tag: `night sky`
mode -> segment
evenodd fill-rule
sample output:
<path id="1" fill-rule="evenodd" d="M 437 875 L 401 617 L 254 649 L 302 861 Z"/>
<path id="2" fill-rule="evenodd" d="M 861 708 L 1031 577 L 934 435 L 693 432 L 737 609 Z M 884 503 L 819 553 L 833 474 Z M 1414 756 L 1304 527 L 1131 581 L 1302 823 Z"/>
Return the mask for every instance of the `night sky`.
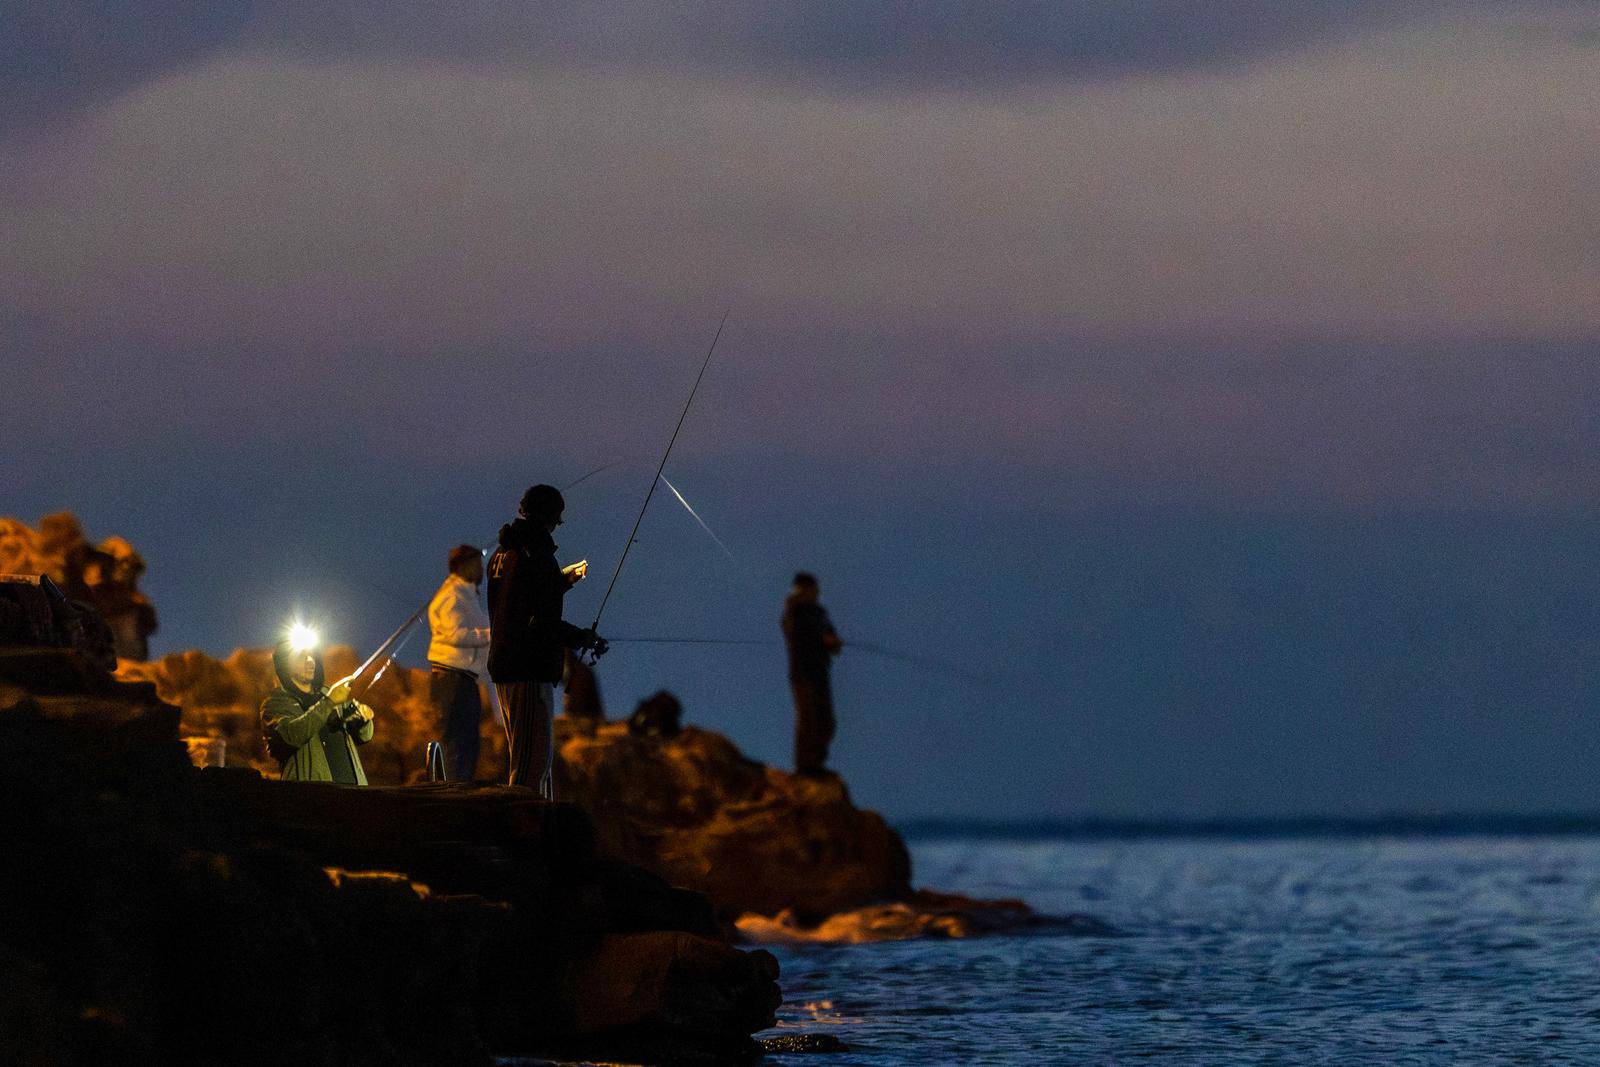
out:
<path id="1" fill-rule="evenodd" d="M 834 756 L 858 800 L 894 816 L 1223 816 L 1600 810 L 1600 466 L 1600 9 L 1593 3 L 1067 0 L 1057 3 L 710 5 L 684 16 L 667 5 L 342 3 L 9 5 L 0 16 L 0 515 L 76 510 L 94 538 L 118 532 L 142 549 L 161 622 L 155 652 L 267 644 L 296 607 L 324 620 L 332 638 L 370 649 L 437 586 L 451 544 L 488 542 L 524 487 L 618 464 L 570 492 L 560 556 L 593 564 L 567 615 L 588 624 L 720 315 L 732 315 L 667 473 L 733 552 L 732 563 L 668 494 L 657 495 L 601 628 L 612 636 L 771 638 L 791 571 L 813 569 L 841 632 L 994 677 L 992 685 L 847 651 L 835 673 L 842 725 Z M 780 648 L 616 646 L 601 668 L 613 716 L 660 686 L 759 758 L 788 764 L 791 713 Z"/>

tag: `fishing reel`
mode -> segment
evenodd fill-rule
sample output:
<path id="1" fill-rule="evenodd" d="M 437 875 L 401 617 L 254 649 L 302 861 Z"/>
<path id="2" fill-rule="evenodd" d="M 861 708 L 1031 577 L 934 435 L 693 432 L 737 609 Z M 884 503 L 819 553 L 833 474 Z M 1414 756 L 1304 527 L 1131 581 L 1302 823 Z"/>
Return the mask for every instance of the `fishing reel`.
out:
<path id="1" fill-rule="evenodd" d="M 585 642 L 580 648 L 578 657 L 581 662 L 590 667 L 596 666 L 599 660 L 609 649 L 609 643 L 591 629 L 585 632 Z"/>

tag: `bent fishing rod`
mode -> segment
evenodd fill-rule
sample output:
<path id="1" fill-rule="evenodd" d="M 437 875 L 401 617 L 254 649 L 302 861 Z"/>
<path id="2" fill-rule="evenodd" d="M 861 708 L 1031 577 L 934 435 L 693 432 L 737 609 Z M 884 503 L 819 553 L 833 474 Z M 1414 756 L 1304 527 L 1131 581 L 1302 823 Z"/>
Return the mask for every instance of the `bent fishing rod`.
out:
<path id="1" fill-rule="evenodd" d="M 590 629 L 597 634 L 599 625 L 610 596 L 616 585 L 649 505 L 712 358 L 729 314 L 726 310 L 718 326 L 678 421 L 651 481 L 642 506 L 634 523 Z M 593 656 L 593 650 L 589 650 L 586 655 Z M 593 663 L 599 657 L 594 657 L 588 662 Z"/>

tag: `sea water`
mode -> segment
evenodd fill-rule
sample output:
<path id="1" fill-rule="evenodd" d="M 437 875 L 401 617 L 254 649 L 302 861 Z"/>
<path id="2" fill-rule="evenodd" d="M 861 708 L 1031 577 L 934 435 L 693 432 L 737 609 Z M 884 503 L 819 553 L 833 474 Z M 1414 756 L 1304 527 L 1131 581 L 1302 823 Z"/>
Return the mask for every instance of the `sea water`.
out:
<path id="1" fill-rule="evenodd" d="M 1588 836 L 1402 836 L 1271 838 L 1006 839 L 949 837 L 911 842 L 916 884 L 973 895 L 1019 897 L 1044 914 L 1090 914 L 1115 926 L 1118 937 L 1040 933 L 975 939 L 778 948 L 785 999 L 774 1034 L 819 1031 L 849 1044 L 846 1054 L 772 1056 L 768 1062 L 802 1065 L 1130 1063 L 1287 1064 L 1600 1063 L 1600 834 Z"/>

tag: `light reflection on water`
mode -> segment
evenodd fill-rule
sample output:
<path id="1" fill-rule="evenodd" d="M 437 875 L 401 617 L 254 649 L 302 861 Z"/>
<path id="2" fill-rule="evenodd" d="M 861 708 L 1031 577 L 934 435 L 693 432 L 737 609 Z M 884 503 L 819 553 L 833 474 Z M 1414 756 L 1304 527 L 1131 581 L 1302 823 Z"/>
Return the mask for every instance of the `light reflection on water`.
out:
<path id="1" fill-rule="evenodd" d="M 917 884 L 982 896 L 1019 896 L 1046 913 L 1089 912 L 1127 934 L 1113 939 L 1048 936 L 778 948 L 785 999 L 779 1031 L 834 1033 L 854 1047 L 846 1056 L 773 1056 L 768 1062 L 796 1064 L 1115 1063 L 1142 1060 L 1191 1064 L 1534 1062 L 1600 1063 L 1600 837 L 1373 838 L 1368 839 L 1059 841 L 944 840 L 912 842 Z"/>

